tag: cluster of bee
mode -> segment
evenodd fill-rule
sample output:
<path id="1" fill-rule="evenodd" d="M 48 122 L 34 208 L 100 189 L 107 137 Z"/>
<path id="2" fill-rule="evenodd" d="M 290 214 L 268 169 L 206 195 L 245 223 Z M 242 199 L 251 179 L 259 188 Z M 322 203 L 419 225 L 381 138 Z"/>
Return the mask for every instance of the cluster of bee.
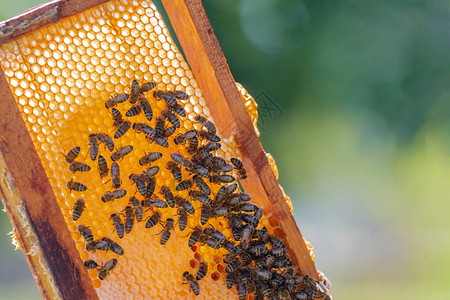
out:
<path id="1" fill-rule="evenodd" d="M 156 176 L 160 170 L 160 166 L 151 165 L 162 157 L 164 153 L 152 151 L 139 158 L 139 165 L 148 168 L 139 174 L 130 174 L 128 177 L 143 200 L 131 195 L 129 203 L 120 213 L 111 213 L 110 218 L 119 239 L 131 232 L 135 221 L 140 222 L 144 220 L 146 228 L 152 228 L 159 224 L 163 227 L 160 233 L 160 244 L 165 246 L 174 231 L 176 223 L 180 231 L 188 230 L 188 220 L 195 212 L 195 207 L 200 207 L 200 223 L 188 235 L 188 246 L 205 245 L 214 249 L 224 248 L 227 252 L 224 258 L 227 288 L 235 287 L 239 299 L 244 299 L 252 293 L 256 299 L 314 299 L 319 295 L 328 295 L 329 286 L 308 276 L 296 276 L 297 272 L 287 254 L 285 245 L 281 240 L 269 233 L 266 227 L 258 226 L 263 215 L 263 208 L 251 203 L 251 196 L 239 188 L 238 181 L 246 178 L 247 174 L 242 162 L 234 157 L 229 161 L 215 154 L 222 146 L 214 124 L 205 117 L 198 115 L 194 118 L 198 128 L 180 132 L 181 123 L 179 118 L 187 115 L 185 109 L 179 102 L 190 97 L 182 91 L 154 91 L 153 96 L 156 101 L 164 100 L 166 107 L 156 118 L 154 128 L 147 123 L 133 123 L 128 119 L 143 113 L 149 122 L 155 117 L 148 98 L 144 95 L 156 87 L 155 83 L 150 82 L 140 85 L 135 79 L 131 85 L 131 93 L 115 95 L 105 103 L 105 107 L 111 110 L 112 120 L 115 130 L 113 139 L 105 133 L 89 134 L 90 158 L 97 162 L 100 178 L 104 178 L 110 176 L 114 190 L 104 193 L 101 199 L 104 203 L 123 198 L 127 195 L 127 190 L 123 189 L 118 162 L 133 151 L 133 145 L 122 147 L 115 151 L 114 141 L 122 137 L 131 129 L 144 136 L 149 143 L 167 148 L 171 142 L 185 148 L 187 155 L 172 153 L 165 167 L 171 174 L 176 184 L 174 189 L 162 185 L 159 191 L 155 191 L 157 185 Z M 87 242 L 86 249 L 90 251 L 112 251 L 120 256 L 124 253 L 119 244 L 106 237 L 95 240 L 89 228 L 84 225 L 79 225 L 78 230 Z M 181 280 L 197 296 L 200 292 L 199 281 L 207 275 L 208 264 L 202 261 L 195 276 L 187 271 L 182 274 Z M 91 169 L 88 165 L 74 161 L 80 152 L 80 147 L 74 147 L 65 157 L 72 172 L 87 172 Z M 99 279 L 103 280 L 117 264 L 117 259 L 107 261 L 102 267 L 92 260 L 85 261 L 85 266 L 89 269 L 99 269 Z M 232 237 L 228 238 L 220 231 L 215 229 L 208 221 L 219 218 L 226 222 L 232 233 Z M 76 201 L 73 211 L 73 221 L 79 219 L 85 207 L 85 201 L 81 198 Z M 104 144 L 111 153 L 110 157 L 113 162 L 109 170 L 105 159 L 99 152 L 99 143 Z M 66 185 L 70 190 L 81 192 L 87 189 L 84 184 L 71 180 Z M 177 220 L 170 218 L 163 219 L 163 211 L 169 207 L 177 210 Z M 116 106 L 127 101 L 134 105 L 125 114 L 125 119 Z M 144 218 L 145 211 L 151 211 L 150 215 Z M 180 197 L 182 190 L 187 197 Z"/>

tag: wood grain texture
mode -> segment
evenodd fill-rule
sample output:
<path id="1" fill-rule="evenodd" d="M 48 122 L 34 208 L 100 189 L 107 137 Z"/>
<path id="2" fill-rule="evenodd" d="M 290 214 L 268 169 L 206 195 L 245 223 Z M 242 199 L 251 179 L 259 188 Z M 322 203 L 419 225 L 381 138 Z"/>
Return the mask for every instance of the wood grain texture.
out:
<path id="1" fill-rule="evenodd" d="M 286 235 L 287 245 L 293 261 L 300 269 L 303 274 L 307 274 L 319 279 L 316 269 L 294 219 L 284 198 L 278 182 L 271 168 L 268 160 L 255 132 L 249 115 L 246 110 L 219 44 L 204 10 L 200 0 L 161 0 L 164 6 L 193 73 L 204 94 L 207 105 L 222 136 L 227 138 L 234 134 L 239 147 L 243 155 L 243 161 L 248 173 L 248 178 L 242 182 L 244 189 L 251 194 L 253 199 L 264 206 L 266 212 L 272 213 L 278 218 L 281 228 Z"/>
<path id="2" fill-rule="evenodd" d="M 1 22 L 0 23 L 0 44 L 24 34 L 42 27 L 49 24 L 57 22 L 62 19 L 78 13 L 95 6 L 108 1 L 109 0 L 58 0 L 50 3 L 41 5 L 25 12 L 14 18 Z"/>
<path id="3" fill-rule="evenodd" d="M 66 224 L 52 189 L 21 115 L 2 69 L 0 68 L 0 164 L 4 162 L 0 171 L 2 201 L 12 223 L 41 293 L 44 298 L 51 299 L 56 299 L 60 297 L 64 299 L 98 299 L 97 295 Z"/>

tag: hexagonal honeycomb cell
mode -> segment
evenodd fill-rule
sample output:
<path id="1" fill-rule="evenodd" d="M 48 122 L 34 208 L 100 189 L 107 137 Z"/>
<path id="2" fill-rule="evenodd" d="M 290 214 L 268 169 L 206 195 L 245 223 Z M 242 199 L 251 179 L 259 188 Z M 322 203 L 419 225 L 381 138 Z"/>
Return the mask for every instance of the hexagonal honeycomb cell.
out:
<path id="1" fill-rule="evenodd" d="M 225 288 L 225 265 L 222 258 L 227 252 L 224 248 L 216 249 L 200 244 L 188 247 L 189 235 L 200 222 L 200 203 L 194 200 L 195 215 L 189 217 L 187 230 L 179 231 L 177 208 L 147 209 L 142 222 L 135 222 L 131 232 L 120 239 L 109 216 L 116 212 L 124 221 L 123 211 L 132 195 L 142 199 L 129 175 L 142 173 L 151 165 L 141 166 L 138 160 L 149 152 L 160 152 L 164 155 L 150 166 L 160 166 L 156 178 L 155 196 L 162 199 L 161 186 L 168 186 L 176 196 L 188 197 L 188 191 L 175 191 L 177 183 L 166 166 L 172 152 L 188 156 L 186 146 L 170 142 L 167 148 L 148 141 L 143 135 L 130 128 L 121 138 L 114 139 L 115 151 L 123 146 L 133 146 L 132 152 L 117 161 L 120 168 L 121 188 L 127 191 L 126 197 L 103 203 L 102 196 L 113 189 L 110 175 L 103 179 L 99 176 L 98 161 L 90 158 L 89 135 L 105 133 L 112 137 L 117 130 L 113 125 L 111 110 L 105 108 L 105 102 L 115 95 L 130 92 L 132 81 L 157 83 L 154 90 L 168 91 L 179 90 L 189 94 L 188 100 L 179 100 L 187 113 L 187 117 L 180 117 L 181 126 L 169 140 L 177 134 L 202 127 L 194 118 L 199 115 L 212 119 L 201 92 L 187 64 L 173 42 L 155 6 L 149 1 L 123 1 L 113 0 L 37 30 L 2 45 L 0 49 L 0 61 L 27 127 L 43 165 L 82 260 L 94 259 L 101 266 L 114 257 L 118 260 L 117 265 L 104 280 L 100 280 L 98 269 L 88 270 L 100 299 L 128 299 L 133 295 L 146 299 L 179 299 L 183 298 L 222 299 L 236 298 L 235 290 Z M 118 255 L 110 251 L 86 251 L 86 242 L 77 228 L 82 223 L 92 231 L 94 240 L 107 237 L 120 244 L 125 255 Z M 165 101 L 154 99 L 153 90 L 145 94 L 153 109 L 153 118 L 149 122 L 144 114 L 126 118 L 125 113 L 134 105 L 127 101 L 116 106 L 124 118 L 134 123 L 143 122 L 155 128 L 157 118 L 166 107 Z M 208 263 L 208 273 L 199 283 L 201 292 L 196 298 L 189 288 L 189 284 L 183 284 L 182 275 L 186 270 L 195 275 L 201 262 Z M 145 229 L 146 220 L 156 211 L 162 212 L 162 220 L 175 219 L 175 228 L 166 244 L 160 243 L 164 222 Z M 76 146 L 82 149 L 75 160 L 90 165 L 91 171 L 72 173 L 63 156 Z M 216 155 L 227 159 L 241 156 L 232 137 L 222 141 L 222 148 L 216 151 Z M 270 233 L 282 239 L 286 236 L 280 229 L 277 217 L 264 215 L 260 223 L 267 227 Z M 256 129 L 257 115 L 255 102 L 242 86 L 238 86 Z M 209 221 L 210 225 L 224 233 L 228 239 L 232 236 L 225 218 L 216 218 Z M 75 222 L 72 216 L 74 204 L 80 198 L 85 200 L 85 210 Z M 109 170 L 112 164 L 111 152 L 104 143 L 100 143 L 98 152 L 105 158 Z M 71 191 L 65 186 L 71 179 L 88 187 L 85 191 Z M 214 195 L 221 185 L 210 184 Z M 188 172 L 182 168 L 182 178 L 188 178 Z M 277 173 L 275 164 L 270 156 L 273 171 Z M 231 174 L 238 176 L 235 169 Z"/>

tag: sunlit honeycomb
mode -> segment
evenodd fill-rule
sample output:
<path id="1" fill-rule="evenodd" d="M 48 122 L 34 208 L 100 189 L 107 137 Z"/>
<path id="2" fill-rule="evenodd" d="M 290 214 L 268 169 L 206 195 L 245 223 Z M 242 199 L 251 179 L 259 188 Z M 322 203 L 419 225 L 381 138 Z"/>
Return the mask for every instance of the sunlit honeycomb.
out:
<path id="1" fill-rule="evenodd" d="M 216 250 L 198 244 L 192 248 L 188 248 L 188 235 L 199 222 L 200 214 L 198 202 L 192 201 L 196 209 L 195 217 L 190 217 L 187 230 L 180 232 L 177 225 L 165 247 L 160 245 L 161 224 L 146 230 L 144 221 L 135 224 L 133 230 L 122 239 L 118 238 L 109 216 L 122 211 L 133 194 L 142 200 L 128 174 L 140 173 L 147 168 L 139 165 L 139 158 L 152 151 L 163 152 L 163 158 L 151 164 L 161 167 L 156 179 L 156 195 L 163 196 L 158 192 L 163 184 L 174 190 L 177 183 L 165 167 L 171 153 L 176 152 L 188 156 L 185 147 L 171 142 L 168 149 L 154 143 L 150 144 L 144 136 L 131 129 L 122 137 L 115 140 L 116 149 L 131 144 L 135 150 L 119 162 L 123 189 L 127 189 L 127 197 L 106 203 L 101 201 L 102 194 L 113 189 L 110 177 L 100 178 L 96 163 L 89 158 L 89 134 L 96 133 L 114 134 L 110 110 L 105 109 L 105 101 L 118 93 L 129 93 L 132 80 L 137 79 L 139 83 L 156 82 L 158 90 L 180 90 L 188 93 L 190 98 L 181 102 L 188 113 L 178 132 L 201 128 L 194 120 L 195 115 L 203 115 L 212 120 L 201 91 L 187 64 L 173 42 L 155 6 L 149 1 L 110 1 L 30 33 L 2 45 L 0 49 L 0 60 L 27 127 L 43 165 L 82 260 L 93 259 L 101 264 L 112 258 L 118 258 L 117 266 L 104 281 L 99 281 L 97 270 L 90 270 L 89 274 L 101 299 L 129 299 L 131 294 L 142 299 L 170 299 L 195 297 L 182 282 L 181 273 L 188 271 L 195 274 L 201 261 L 209 263 L 208 274 L 200 282 L 200 299 L 228 299 L 236 297 L 235 292 L 225 288 L 225 267 L 222 260 L 225 249 Z M 86 243 L 77 230 L 79 223 L 90 227 L 95 238 L 108 237 L 120 244 L 126 254 L 119 256 L 111 252 L 97 251 L 93 253 L 85 250 Z M 71 174 L 63 155 L 76 146 L 82 147 L 77 161 L 84 162 L 92 168 L 89 172 Z M 241 156 L 232 136 L 216 154 L 227 159 Z M 276 216 L 266 216 L 260 221 L 276 236 L 285 238 Z M 240 84 L 238 87 L 255 124 L 257 120 L 256 103 Z M 155 126 L 156 118 L 165 107 L 164 101 L 156 101 L 150 92 L 147 96 L 153 109 L 154 118 L 148 125 Z M 86 201 L 86 208 L 80 219 L 74 222 L 72 216 L 74 202 L 81 197 Z M 89 187 L 85 192 L 68 191 L 65 184 L 72 179 Z M 209 222 L 217 229 L 232 237 L 224 218 Z M 99 152 L 111 167 L 110 151 L 101 143 Z M 163 218 L 177 218 L 175 208 L 162 209 Z M 116 107 L 124 114 L 133 105 L 126 102 Z M 133 122 L 147 122 L 144 114 L 129 118 Z M 269 156 L 274 172 L 278 174 L 274 161 Z M 177 194 L 186 198 L 188 192 L 184 191 Z M 151 215 L 153 211 L 146 211 L 144 219 Z M 288 205 L 293 208 L 287 196 Z M 217 185 L 212 188 L 215 193 Z"/>

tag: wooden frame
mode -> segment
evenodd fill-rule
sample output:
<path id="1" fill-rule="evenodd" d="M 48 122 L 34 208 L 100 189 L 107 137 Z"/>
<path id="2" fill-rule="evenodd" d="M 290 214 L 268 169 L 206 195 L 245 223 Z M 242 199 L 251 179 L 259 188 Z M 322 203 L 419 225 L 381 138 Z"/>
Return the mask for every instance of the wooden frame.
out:
<path id="1" fill-rule="evenodd" d="M 23 120 L 7 81 L 4 73 L 0 68 L 0 100 L 2 108 L 0 114 L 0 186 L 2 201 L 12 223 L 18 239 L 43 298 L 52 299 L 61 297 L 65 299 L 97 299 L 98 297 L 80 258 L 74 242 L 60 211 L 56 199 Z M 163 4 L 182 47 L 192 71 L 205 97 L 206 101 L 220 133 L 226 138 L 235 135 L 237 143 L 243 155 L 243 161 L 248 172 L 248 179 L 242 182 L 243 187 L 261 204 L 278 218 L 288 241 L 288 248 L 294 263 L 299 266 L 301 272 L 319 279 L 316 269 L 270 165 L 253 127 L 250 117 L 247 113 L 216 37 L 212 29 L 200 0 L 162 0 Z M 0 44 L 24 34 L 107 1 L 103 0 L 58 0 L 30 10 L 19 16 L 0 23 Z M 45 259 L 44 263 L 37 255 L 36 251 Z M 23 227 L 24 223 L 31 226 Z"/>

